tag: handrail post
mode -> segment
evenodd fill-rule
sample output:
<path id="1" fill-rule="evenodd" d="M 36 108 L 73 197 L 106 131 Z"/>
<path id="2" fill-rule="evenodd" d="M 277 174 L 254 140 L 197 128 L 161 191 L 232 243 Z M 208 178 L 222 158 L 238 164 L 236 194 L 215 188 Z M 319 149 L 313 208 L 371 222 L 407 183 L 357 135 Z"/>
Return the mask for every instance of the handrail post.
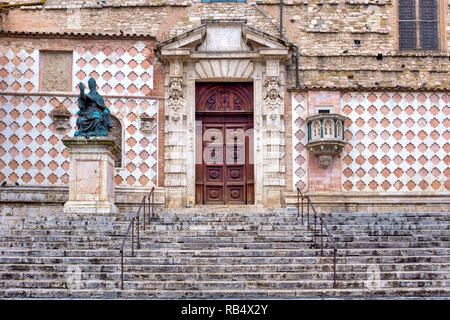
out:
<path id="1" fill-rule="evenodd" d="M 143 211 L 144 222 L 143 220 L 144 230 L 145 232 L 146 228 L 146 204 L 145 197 L 144 195 L 142 202 L 141 200 L 141 205 L 143 205 L 144 213 Z"/>
<path id="2" fill-rule="evenodd" d="M 150 225 L 151 217 L 151 202 L 150 193 L 147 197 L 148 201 L 148 219 Z"/>
<path id="3" fill-rule="evenodd" d="M 303 217 L 304 215 L 304 209 L 303 205 L 304 199 L 302 194 L 301 201 L 301 223 L 303 227 L 304 221 Z"/>
<path id="4" fill-rule="evenodd" d="M 154 188 L 153 186 L 152 193 L 152 202 L 151 211 L 152 209 L 151 215 L 153 219 L 154 211 Z"/>
<path id="5" fill-rule="evenodd" d="M 137 245 L 137 249 L 138 249 L 142 248 L 140 246 L 140 219 L 139 214 L 140 210 L 139 210 L 137 218 L 137 241 L 138 239 Z"/>
<path id="6" fill-rule="evenodd" d="M 134 256 L 134 216 L 132 219 L 131 225 L 132 223 L 132 256 Z"/>
<path id="7" fill-rule="evenodd" d="M 314 248 L 316 248 L 316 211 L 313 206 L 314 222 Z M 312 208 L 313 205 L 311 202 L 311 199 L 309 199 L 309 204 L 310 202 Z"/>
<path id="8" fill-rule="evenodd" d="M 316 229 L 317 231 L 316 226 L 316 212 L 313 208 L 314 216 L 314 248 L 317 248 L 316 244 L 317 246 L 316 231 L 317 233 Z"/>
<path id="9" fill-rule="evenodd" d="M 336 277 L 336 258 L 337 250 L 335 247 L 333 251 L 334 252 L 333 265 L 333 288 L 337 288 Z"/>
<path id="10" fill-rule="evenodd" d="M 321 231 L 320 235 L 321 239 L 321 256 L 323 256 L 323 211 L 321 214 L 321 220 L 320 218 L 321 226 Z"/>
<path id="11" fill-rule="evenodd" d="M 121 288 L 123 291 L 124 287 L 124 260 L 123 249 L 120 250 L 121 256 Z"/>
<path id="12" fill-rule="evenodd" d="M 309 206 L 309 198 L 307 198 L 307 227 L 309 231 L 310 229 L 310 222 L 309 215 L 310 211 Z"/>

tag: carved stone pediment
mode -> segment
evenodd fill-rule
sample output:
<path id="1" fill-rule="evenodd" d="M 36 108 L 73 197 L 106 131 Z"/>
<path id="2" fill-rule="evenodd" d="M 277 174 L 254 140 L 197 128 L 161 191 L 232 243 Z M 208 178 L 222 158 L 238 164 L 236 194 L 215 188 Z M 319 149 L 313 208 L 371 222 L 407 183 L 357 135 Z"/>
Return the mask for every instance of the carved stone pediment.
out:
<path id="1" fill-rule="evenodd" d="M 259 30 L 253 28 L 245 24 L 245 21 L 233 21 L 211 20 L 204 22 L 201 26 L 197 28 L 162 42 L 156 46 L 155 52 L 158 57 L 163 60 L 177 57 L 196 58 L 200 59 L 209 58 L 222 59 L 227 58 L 231 58 L 230 53 L 233 53 L 233 59 L 240 58 L 256 58 L 259 56 L 275 56 L 287 60 L 294 51 L 290 43 Z"/>

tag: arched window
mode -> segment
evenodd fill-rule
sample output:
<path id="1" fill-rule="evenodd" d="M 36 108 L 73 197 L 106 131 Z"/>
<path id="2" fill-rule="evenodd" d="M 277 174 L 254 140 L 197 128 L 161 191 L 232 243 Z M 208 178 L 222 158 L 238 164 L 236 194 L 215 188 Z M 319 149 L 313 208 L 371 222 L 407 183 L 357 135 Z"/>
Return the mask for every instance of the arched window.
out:
<path id="1" fill-rule="evenodd" d="M 336 137 L 338 138 L 342 138 L 343 134 L 342 136 L 343 133 L 342 132 L 342 123 L 341 121 L 337 121 L 337 130 Z"/>
<path id="2" fill-rule="evenodd" d="M 111 139 L 116 143 L 120 150 L 120 152 L 115 161 L 115 167 L 121 167 L 122 165 L 122 126 L 120 122 L 115 116 L 111 115 L 110 116 L 112 126 L 112 130 L 109 132 L 108 137 Z"/>
<path id="3" fill-rule="evenodd" d="M 324 121 L 324 138 L 334 138 L 334 124 L 332 120 L 328 119 Z"/>
<path id="4" fill-rule="evenodd" d="M 320 139 L 321 137 L 321 132 L 320 120 L 315 120 L 312 124 L 312 139 Z"/>

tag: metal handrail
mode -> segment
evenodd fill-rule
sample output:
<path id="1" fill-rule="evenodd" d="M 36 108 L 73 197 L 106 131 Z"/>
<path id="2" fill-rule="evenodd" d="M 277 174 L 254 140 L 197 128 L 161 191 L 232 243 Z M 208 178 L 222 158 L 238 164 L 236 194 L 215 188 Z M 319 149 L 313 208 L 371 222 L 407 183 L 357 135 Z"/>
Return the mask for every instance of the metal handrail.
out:
<path id="1" fill-rule="evenodd" d="M 337 288 L 336 277 L 336 265 L 337 247 L 336 243 L 327 226 L 324 220 L 322 211 L 321 215 L 317 214 L 316 210 L 309 196 L 302 193 L 298 187 L 297 190 L 297 210 L 299 218 L 300 216 L 300 197 L 301 199 L 301 223 L 303 226 L 304 220 L 304 197 L 307 201 L 307 229 L 311 230 L 309 215 L 311 206 L 314 216 L 314 231 L 313 235 L 314 239 L 314 247 L 317 248 L 317 226 L 316 221 L 318 216 L 320 220 L 320 252 L 323 257 L 323 245 L 324 229 L 331 245 L 333 249 L 333 288 Z"/>
<path id="2" fill-rule="evenodd" d="M 149 209 L 149 213 L 148 224 L 153 216 L 154 210 L 154 186 L 150 192 L 148 196 L 143 196 L 138 210 L 136 215 L 132 217 L 132 218 L 129 224 L 125 235 L 120 248 L 121 262 L 121 289 L 124 290 L 124 247 L 127 239 L 131 229 L 131 237 L 132 249 L 131 256 L 135 256 L 134 247 L 134 236 L 135 222 L 137 219 L 137 249 L 140 249 L 140 213 L 142 208 L 144 208 L 143 216 L 144 220 L 143 223 L 145 231 L 146 221 L 146 198 L 148 199 Z"/>

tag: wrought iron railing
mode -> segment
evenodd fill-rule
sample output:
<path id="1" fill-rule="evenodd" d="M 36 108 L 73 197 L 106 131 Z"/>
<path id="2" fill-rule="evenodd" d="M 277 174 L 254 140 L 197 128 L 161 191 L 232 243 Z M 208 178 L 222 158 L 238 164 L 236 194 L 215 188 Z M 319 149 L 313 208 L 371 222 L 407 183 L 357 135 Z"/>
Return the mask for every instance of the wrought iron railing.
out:
<path id="1" fill-rule="evenodd" d="M 317 250 L 317 233 L 318 235 L 317 216 L 320 221 L 320 253 L 323 257 L 323 250 L 324 246 L 323 242 L 324 236 L 324 228 L 330 244 L 333 249 L 333 288 L 337 288 L 336 268 L 337 250 L 337 245 L 326 224 L 323 216 L 323 212 L 319 215 L 316 210 L 309 196 L 302 193 L 298 187 L 297 189 L 297 211 L 299 218 L 301 215 L 301 224 L 304 225 L 304 199 L 306 199 L 306 205 L 307 209 L 306 211 L 307 229 L 313 231 L 314 246 Z M 313 212 L 313 230 L 310 222 L 310 207 Z"/>
<path id="2" fill-rule="evenodd" d="M 134 238 L 135 238 L 134 232 L 136 223 L 137 235 L 137 249 L 140 249 L 140 213 L 143 207 L 143 225 L 144 231 L 146 226 L 146 197 L 148 201 L 148 222 L 149 224 L 154 214 L 154 192 L 155 188 L 153 187 L 150 192 L 148 196 L 143 196 L 138 210 L 136 215 L 132 217 L 123 240 L 120 248 L 121 262 L 121 289 L 124 290 L 124 248 L 128 237 L 131 230 L 131 256 L 135 256 L 134 246 L 135 242 Z"/>

